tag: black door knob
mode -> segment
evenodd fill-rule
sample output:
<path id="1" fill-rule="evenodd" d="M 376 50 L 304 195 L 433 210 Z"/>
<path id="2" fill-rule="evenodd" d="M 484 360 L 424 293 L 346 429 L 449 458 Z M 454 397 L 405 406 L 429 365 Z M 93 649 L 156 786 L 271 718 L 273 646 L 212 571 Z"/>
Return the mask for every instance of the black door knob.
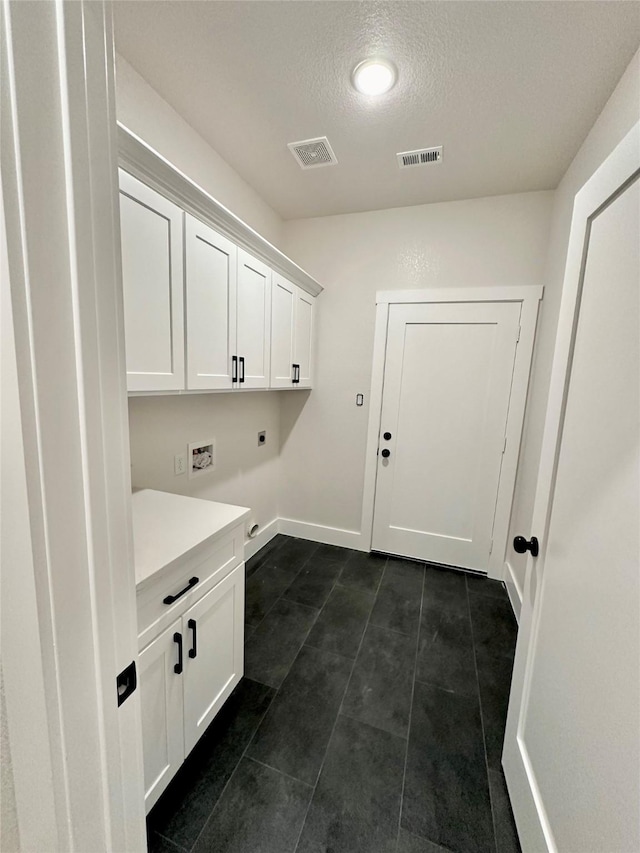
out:
<path id="1" fill-rule="evenodd" d="M 391 455 L 391 451 L 387 449 L 383 449 L 381 452 L 381 454 L 383 458 L 387 458 Z"/>
<path id="2" fill-rule="evenodd" d="M 516 552 L 523 554 L 530 550 L 532 557 L 537 557 L 539 553 L 539 544 L 537 539 L 534 535 L 528 542 L 523 536 L 516 536 L 513 541 L 513 546 Z"/>
<path id="3" fill-rule="evenodd" d="M 383 435 L 384 440 L 388 441 L 389 440 L 392 438 L 392 434 L 389 432 L 385 432 Z"/>

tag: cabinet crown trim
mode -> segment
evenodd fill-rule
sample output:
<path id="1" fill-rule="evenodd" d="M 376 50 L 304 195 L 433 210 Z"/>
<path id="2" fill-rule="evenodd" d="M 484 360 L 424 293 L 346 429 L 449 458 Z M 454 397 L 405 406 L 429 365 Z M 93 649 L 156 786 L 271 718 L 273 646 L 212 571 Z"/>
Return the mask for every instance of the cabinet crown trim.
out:
<path id="1" fill-rule="evenodd" d="M 240 246 L 268 264 L 273 270 L 290 279 L 312 296 L 318 296 L 323 289 L 319 282 L 232 212 L 134 133 L 119 122 L 118 127 L 118 150 L 120 167 L 148 185 L 202 221 L 218 230 L 233 240 Z"/>

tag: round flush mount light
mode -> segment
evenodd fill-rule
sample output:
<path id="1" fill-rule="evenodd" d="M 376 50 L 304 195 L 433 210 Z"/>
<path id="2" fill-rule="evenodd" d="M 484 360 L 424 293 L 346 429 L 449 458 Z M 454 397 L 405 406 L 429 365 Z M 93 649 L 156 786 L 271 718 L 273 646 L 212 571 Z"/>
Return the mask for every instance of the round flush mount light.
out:
<path id="1" fill-rule="evenodd" d="M 390 62 L 376 59 L 370 59 L 359 63 L 353 70 L 352 79 L 354 87 L 361 93 L 367 95 L 379 95 L 388 92 L 393 86 L 396 80 L 397 73 L 395 68 Z"/>

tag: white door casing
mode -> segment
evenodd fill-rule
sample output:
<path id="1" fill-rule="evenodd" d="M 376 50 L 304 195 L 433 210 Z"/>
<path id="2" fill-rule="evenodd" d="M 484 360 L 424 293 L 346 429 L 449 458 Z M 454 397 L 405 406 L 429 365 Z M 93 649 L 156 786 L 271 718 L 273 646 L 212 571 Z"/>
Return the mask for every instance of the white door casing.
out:
<path id="1" fill-rule="evenodd" d="M 488 567 L 496 498 L 506 434 L 506 426 L 520 314 L 519 303 L 486 303 L 392 304 L 389 315 L 372 548 L 376 550 L 483 571 Z"/>
<path id="2" fill-rule="evenodd" d="M 638 479 L 640 355 L 638 337 L 640 261 L 640 125 L 636 125 L 575 197 L 532 527 L 521 534 L 538 536 L 541 548 L 537 561 L 529 557 L 507 723 L 503 763 L 523 850 L 626 853 L 640 849 L 640 634 L 638 565 L 640 561 Z"/>
<path id="3" fill-rule="evenodd" d="M 120 255 L 112 24 L 109 4 L 81 2 L 46 3 L 35 14 L 30 4 L 2 3 L 2 191 L 6 220 L 7 252 L 27 497 L 30 541 L 31 560 L 21 563 L 35 593 L 37 611 L 19 596 L 9 604 L 20 617 L 19 630 L 2 636 L 3 668 L 13 766 L 21 768 L 15 789 L 17 813 L 29 817 L 20 841 L 24 848 L 53 851 L 144 851 L 145 839 L 139 693 L 117 706 L 116 675 L 137 657 L 136 624 Z M 22 737 L 31 734 L 47 750 L 42 763 L 31 761 Z M 24 729 L 33 723 L 33 709 L 20 706 L 24 699 L 47 713 L 46 725 L 36 733 Z M 14 682 L 15 665 L 4 667 L 8 658 L 29 672 L 32 697 Z M 48 834 L 44 846 L 36 842 L 45 826 Z M 39 645 L 23 640 L 39 637 Z"/>
<path id="4" fill-rule="evenodd" d="M 187 389 L 231 389 L 233 375 L 231 358 L 236 352 L 237 291 L 236 287 L 238 250 L 233 242 L 189 214 L 185 214 L 185 282 L 187 361 Z"/>
<path id="5" fill-rule="evenodd" d="M 271 270 L 267 265 L 250 255 L 246 251 L 238 249 L 237 297 L 237 342 L 236 349 L 239 362 L 237 387 L 244 389 L 253 389 L 268 388 L 270 379 L 271 309 Z"/>
<path id="6" fill-rule="evenodd" d="M 122 263 L 128 391 L 163 391 L 184 389 L 184 337 L 183 308 L 184 292 L 183 213 L 178 206 L 121 169 L 119 173 Z"/>
<path id="7" fill-rule="evenodd" d="M 507 538 L 523 424 L 539 304 L 544 288 L 536 286 L 499 286 L 493 287 L 439 288 L 420 290 L 381 291 L 376 294 L 376 315 L 365 469 L 362 520 L 361 525 L 363 541 L 368 548 L 372 540 L 380 432 L 388 325 L 391 306 L 395 305 L 453 303 L 513 303 L 520 306 L 520 337 L 516 351 L 508 419 L 506 427 L 506 448 L 503 454 L 493 527 L 493 545 L 488 564 L 488 575 L 494 578 L 503 578 Z"/>

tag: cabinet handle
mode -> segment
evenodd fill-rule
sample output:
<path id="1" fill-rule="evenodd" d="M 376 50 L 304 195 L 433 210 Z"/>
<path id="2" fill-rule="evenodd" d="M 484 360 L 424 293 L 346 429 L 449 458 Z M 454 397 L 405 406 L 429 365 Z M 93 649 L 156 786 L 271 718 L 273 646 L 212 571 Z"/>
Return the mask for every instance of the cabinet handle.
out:
<path id="1" fill-rule="evenodd" d="M 232 383 L 238 382 L 238 361 L 237 356 L 233 355 L 232 358 Z"/>
<path id="2" fill-rule="evenodd" d="M 177 644 L 178 648 L 178 662 L 174 666 L 174 674 L 181 674 L 183 670 L 183 649 L 182 634 L 176 631 L 173 636 L 173 641 Z"/>
<path id="3" fill-rule="evenodd" d="M 239 383 L 244 383 L 245 379 L 245 361 L 244 357 L 239 357 L 240 371 Z"/>
<path id="4" fill-rule="evenodd" d="M 299 383 L 300 379 L 300 367 L 297 363 L 292 365 L 293 369 L 293 375 L 292 384 L 296 384 Z"/>
<path id="5" fill-rule="evenodd" d="M 199 577 L 193 576 L 189 581 L 186 587 L 174 595 L 169 595 L 163 599 L 163 603 L 167 605 L 171 605 L 172 604 L 196 585 L 199 581 Z"/>
<path id="6" fill-rule="evenodd" d="M 188 653 L 189 658 L 195 659 L 197 655 L 197 624 L 195 619 L 189 619 L 187 624 L 189 629 L 193 631 L 192 638 L 192 646 Z"/>
<path id="7" fill-rule="evenodd" d="M 296 383 L 299 384 L 300 382 L 300 364 L 296 365 Z"/>

